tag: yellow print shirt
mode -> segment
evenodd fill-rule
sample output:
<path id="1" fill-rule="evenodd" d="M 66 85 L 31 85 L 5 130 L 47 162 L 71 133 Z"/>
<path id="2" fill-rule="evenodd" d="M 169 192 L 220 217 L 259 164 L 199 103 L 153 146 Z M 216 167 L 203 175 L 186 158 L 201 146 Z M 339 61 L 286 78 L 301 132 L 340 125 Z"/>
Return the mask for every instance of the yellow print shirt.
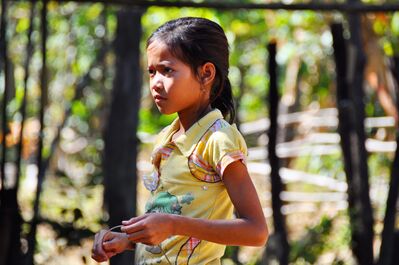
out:
<path id="1" fill-rule="evenodd" d="M 223 183 L 223 173 L 225 168 L 234 161 L 242 161 L 244 164 L 247 153 L 247 149 L 244 139 L 235 126 L 225 121 L 220 111 L 215 109 L 191 126 L 188 131 L 172 141 L 172 136 L 179 128 L 178 118 L 169 126 L 164 129 L 158 136 L 152 156 L 152 162 L 154 169 L 152 174 L 143 177 L 144 185 L 150 190 L 152 195 L 146 205 L 146 213 L 154 213 L 158 212 L 212 220 L 233 218 L 233 206 Z M 136 264 L 220 264 L 220 259 L 224 254 L 225 246 L 191 237 L 177 236 L 172 236 L 157 246 L 150 246 L 138 244 L 136 252 Z"/>

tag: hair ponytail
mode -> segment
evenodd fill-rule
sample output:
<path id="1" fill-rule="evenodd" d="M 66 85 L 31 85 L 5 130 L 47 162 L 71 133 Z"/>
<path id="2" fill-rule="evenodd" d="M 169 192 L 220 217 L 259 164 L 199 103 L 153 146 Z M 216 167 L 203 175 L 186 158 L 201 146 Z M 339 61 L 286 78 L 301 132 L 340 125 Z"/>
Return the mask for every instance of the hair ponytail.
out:
<path id="1" fill-rule="evenodd" d="M 235 108 L 234 100 L 233 98 L 231 85 L 228 77 L 224 77 L 226 78 L 221 82 L 219 90 L 216 95 L 214 91 L 217 89 L 212 89 L 211 95 L 211 99 L 214 98 L 211 102 L 211 107 L 219 109 L 227 121 L 227 117 L 230 124 L 234 123 L 236 113 Z"/>

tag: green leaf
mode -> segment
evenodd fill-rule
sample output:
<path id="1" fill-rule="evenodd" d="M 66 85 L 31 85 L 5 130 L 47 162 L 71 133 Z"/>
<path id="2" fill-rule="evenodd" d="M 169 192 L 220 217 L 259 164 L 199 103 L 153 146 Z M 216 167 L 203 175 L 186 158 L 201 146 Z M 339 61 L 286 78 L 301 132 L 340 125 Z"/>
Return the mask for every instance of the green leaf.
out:
<path id="1" fill-rule="evenodd" d="M 82 118 L 86 118 L 88 115 L 88 111 L 86 106 L 80 101 L 74 101 L 72 105 L 72 110 L 73 114 L 78 116 Z"/>
<path id="2" fill-rule="evenodd" d="M 25 18 L 22 18 L 18 20 L 16 28 L 16 32 L 19 33 L 25 32 L 29 27 L 29 20 L 26 16 Z"/>
<path id="3" fill-rule="evenodd" d="M 91 20 L 95 20 L 101 13 L 103 8 L 102 4 L 95 4 L 90 6 L 86 13 L 86 17 L 89 21 Z"/>

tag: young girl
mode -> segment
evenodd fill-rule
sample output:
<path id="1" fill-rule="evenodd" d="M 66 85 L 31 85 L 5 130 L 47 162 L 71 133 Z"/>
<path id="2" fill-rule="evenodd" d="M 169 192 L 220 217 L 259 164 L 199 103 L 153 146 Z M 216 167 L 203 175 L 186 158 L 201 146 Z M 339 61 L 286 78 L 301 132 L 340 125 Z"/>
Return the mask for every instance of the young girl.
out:
<path id="1" fill-rule="evenodd" d="M 104 261 L 117 254 L 128 249 L 136 248 L 136 264 L 219 264 L 226 245 L 263 246 L 268 238 L 268 230 L 256 191 L 248 173 L 245 163 L 247 151 L 245 142 L 235 126 L 230 124 L 236 118 L 230 83 L 228 78 L 229 56 L 227 40 L 222 28 L 217 24 L 207 19 L 186 17 L 170 21 L 158 28 L 150 37 L 147 43 L 148 68 L 151 94 L 160 112 L 164 114 L 178 113 L 178 118 L 158 135 L 152 157 L 154 172 L 149 176 L 144 177 L 144 185 L 151 191 L 152 196 L 146 205 L 146 214 L 122 222 L 121 233 L 102 231 L 96 234 L 92 255 L 95 260 Z M 238 216 L 233 219 L 233 207 Z"/>

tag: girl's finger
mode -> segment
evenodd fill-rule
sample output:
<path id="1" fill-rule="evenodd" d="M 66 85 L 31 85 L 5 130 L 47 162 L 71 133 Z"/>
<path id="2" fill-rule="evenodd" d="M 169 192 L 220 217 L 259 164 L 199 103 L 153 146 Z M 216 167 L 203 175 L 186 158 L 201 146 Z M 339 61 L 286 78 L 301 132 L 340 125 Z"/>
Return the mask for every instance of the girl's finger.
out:
<path id="1" fill-rule="evenodd" d="M 117 252 L 117 250 L 120 246 L 121 242 L 121 239 L 113 238 L 113 239 L 109 241 L 103 242 L 102 246 L 105 252 Z"/>
<path id="2" fill-rule="evenodd" d="M 104 242 L 102 246 L 108 256 L 109 251 L 110 252 L 115 252 L 116 250 L 116 246 L 115 246 L 116 244 L 115 243 L 111 241 L 106 241 L 108 242 Z"/>
<path id="3" fill-rule="evenodd" d="M 127 234 L 135 233 L 136 232 L 140 231 L 144 229 L 142 220 L 138 222 L 132 224 L 126 225 L 125 225 L 121 227 L 121 231 Z"/>
<path id="4" fill-rule="evenodd" d="M 140 243 L 144 243 L 141 241 L 147 238 L 146 234 L 148 234 L 143 230 L 133 233 L 127 235 L 128 240 L 131 242 Z"/>
<path id="5" fill-rule="evenodd" d="M 107 231 L 104 235 L 102 241 L 103 242 L 109 241 L 116 237 L 115 233 L 113 232 Z"/>
<path id="6" fill-rule="evenodd" d="M 130 218 L 132 219 L 122 221 L 123 226 L 124 225 L 128 225 L 133 224 L 145 218 L 147 216 L 145 215 L 141 215 L 141 216 Z"/>

